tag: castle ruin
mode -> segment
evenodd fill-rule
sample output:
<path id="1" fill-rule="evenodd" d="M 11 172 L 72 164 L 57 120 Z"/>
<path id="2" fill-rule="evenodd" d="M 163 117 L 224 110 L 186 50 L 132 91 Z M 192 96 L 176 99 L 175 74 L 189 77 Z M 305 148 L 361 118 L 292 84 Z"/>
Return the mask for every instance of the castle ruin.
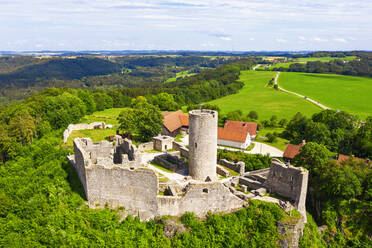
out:
<path id="1" fill-rule="evenodd" d="M 274 159 L 271 167 L 257 172 L 244 172 L 244 163 L 230 163 L 226 161 L 217 166 L 217 128 L 218 112 L 210 110 L 194 110 L 189 112 L 189 150 L 178 143 L 164 136 L 155 137 L 153 142 L 148 142 L 137 147 L 129 140 L 116 135 L 113 142 L 104 141 L 94 144 L 90 138 L 74 138 L 74 156 L 69 156 L 70 161 L 75 168 L 84 189 L 89 206 L 108 205 L 112 207 L 121 206 L 125 208 L 126 213 L 139 216 L 144 221 L 158 216 L 169 215 L 179 216 L 187 212 L 193 212 L 200 217 L 204 216 L 209 212 L 229 212 L 234 211 L 246 205 L 248 199 L 275 199 L 264 196 L 263 192 L 272 192 L 289 198 L 291 206 L 296 207 L 303 215 L 305 211 L 305 204 L 307 184 L 307 171 L 300 168 L 289 167 Z M 226 168 L 234 170 L 240 173 L 240 177 L 232 177 Z M 165 172 L 151 164 L 156 161 L 162 167 L 166 168 L 171 172 Z M 142 150 L 156 148 L 159 153 L 146 153 Z M 188 158 L 188 164 L 184 158 L 180 155 Z M 254 193 L 246 192 L 249 188 Z M 167 152 L 171 148 L 176 151 Z"/>

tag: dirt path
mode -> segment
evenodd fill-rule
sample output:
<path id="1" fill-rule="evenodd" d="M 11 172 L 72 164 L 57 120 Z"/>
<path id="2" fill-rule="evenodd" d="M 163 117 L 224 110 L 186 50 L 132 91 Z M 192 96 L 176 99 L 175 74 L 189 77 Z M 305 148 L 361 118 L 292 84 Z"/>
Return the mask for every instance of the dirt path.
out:
<path id="1" fill-rule="evenodd" d="M 278 89 L 284 92 L 292 94 L 305 99 L 306 100 L 311 102 L 321 108 L 325 110 L 330 109 L 330 108 L 314 100 L 300 94 L 290 91 L 284 89 L 279 86 L 278 81 L 279 76 L 280 72 L 277 72 L 275 79 L 274 84 L 278 86 Z"/>

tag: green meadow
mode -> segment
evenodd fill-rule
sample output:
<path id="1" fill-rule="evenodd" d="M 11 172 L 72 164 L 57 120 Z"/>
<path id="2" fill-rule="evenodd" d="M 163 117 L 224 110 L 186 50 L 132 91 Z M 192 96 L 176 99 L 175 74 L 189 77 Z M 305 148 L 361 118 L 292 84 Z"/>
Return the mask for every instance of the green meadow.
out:
<path id="1" fill-rule="evenodd" d="M 339 59 L 349 61 L 353 60 L 357 58 L 356 56 L 348 56 L 343 58 L 333 57 L 314 57 L 302 58 L 298 58 L 291 60 L 289 61 L 291 62 L 282 62 L 276 63 L 270 66 L 269 68 L 272 69 L 285 68 L 289 68 L 291 64 L 298 63 L 306 63 L 312 61 L 328 62 L 332 60 Z"/>
<path id="2" fill-rule="evenodd" d="M 111 109 L 106 109 L 102 111 L 98 111 L 93 113 L 94 114 L 84 116 L 81 121 L 83 123 L 89 123 L 103 121 L 107 123 L 105 124 L 114 124 L 112 125 L 118 124 L 117 118 L 124 108 L 109 108 Z"/>
<path id="3" fill-rule="evenodd" d="M 183 78 L 189 76 L 195 75 L 197 73 L 189 73 L 188 69 L 187 71 L 184 71 L 176 73 L 176 77 L 173 77 L 166 80 L 165 82 L 171 82 L 175 81 L 179 78 L 181 77 Z"/>
<path id="4" fill-rule="evenodd" d="M 290 94 L 279 91 L 267 86 L 268 82 L 275 76 L 276 72 L 264 71 L 242 71 L 241 73 L 240 80 L 245 83 L 244 87 L 236 94 L 231 95 L 218 99 L 214 100 L 208 103 L 218 105 L 223 113 L 240 109 L 244 115 L 248 114 L 252 109 L 257 112 L 260 120 L 269 119 L 272 115 L 276 115 L 280 119 L 284 118 L 289 119 L 293 117 L 298 111 L 310 117 L 313 114 L 320 111 L 321 109 L 315 105 L 305 100 Z"/>
<path id="5" fill-rule="evenodd" d="M 361 119 L 365 119 L 367 116 L 372 115 L 372 79 L 370 78 L 329 74 L 296 73 L 296 72 L 281 72 L 278 83 L 283 88 L 295 92 L 313 99 L 333 109 L 346 111 L 358 115 Z"/>
<path id="6" fill-rule="evenodd" d="M 76 138 L 81 137 L 79 138 L 87 137 L 91 138 L 93 142 L 99 142 L 106 139 L 110 136 L 112 136 L 116 134 L 116 129 L 87 129 L 89 130 L 84 130 L 72 131 L 72 132 L 67 141 L 65 145 L 65 146 L 70 147 L 74 146 L 73 145 L 73 140 Z"/>
<path id="7" fill-rule="evenodd" d="M 300 58 L 296 58 L 295 61 L 300 62 L 318 61 L 323 62 L 330 62 L 328 61 L 339 59 L 348 61 L 353 60 L 357 58 L 356 56 L 348 56 L 346 57 L 314 57 Z"/>

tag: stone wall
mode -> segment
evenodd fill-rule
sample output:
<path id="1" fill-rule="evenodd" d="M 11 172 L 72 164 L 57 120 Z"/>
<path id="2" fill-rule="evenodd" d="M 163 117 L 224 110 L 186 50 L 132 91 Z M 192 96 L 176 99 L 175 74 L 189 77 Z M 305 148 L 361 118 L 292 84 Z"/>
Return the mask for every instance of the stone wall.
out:
<path id="1" fill-rule="evenodd" d="M 86 124 L 88 123 L 72 124 L 68 125 L 67 129 L 64 130 L 63 137 L 64 143 L 66 143 L 68 139 L 72 132 L 73 131 L 79 130 L 94 129 L 105 129 L 106 127 L 106 126 L 105 122 L 92 122 L 94 123 Z"/>
<path id="2" fill-rule="evenodd" d="M 139 168 L 132 170 L 128 168 L 124 168 L 117 166 L 109 169 L 105 167 L 96 165 L 86 169 L 87 176 L 87 200 L 103 204 L 108 203 L 116 205 L 123 206 L 127 209 L 132 210 L 152 213 L 148 215 L 153 216 L 157 209 L 157 202 L 156 198 L 158 193 L 158 179 L 156 174 L 151 169 L 145 168 Z"/>
<path id="3" fill-rule="evenodd" d="M 193 110 L 189 112 L 189 174 L 193 179 L 197 180 L 206 181 L 209 177 L 209 180 L 216 180 L 217 178 L 216 174 L 217 154 L 217 128 L 218 112 L 216 111 L 203 109 L 201 110 Z"/>
<path id="4" fill-rule="evenodd" d="M 140 152 L 145 151 L 153 150 L 154 148 L 154 143 L 152 142 L 148 142 L 144 143 L 141 143 L 138 147 L 138 149 Z"/>
<path id="5" fill-rule="evenodd" d="M 168 150 L 173 149 L 173 144 L 174 138 L 169 136 L 166 136 L 162 135 L 164 136 L 159 136 L 153 137 L 154 149 L 159 151 L 163 151 L 164 152 Z"/>
<path id="6" fill-rule="evenodd" d="M 181 159 L 176 156 L 170 155 L 172 154 L 163 154 L 154 157 L 154 161 L 158 163 L 169 170 L 174 171 L 174 172 L 178 170 L 183 169 L 187 166 L 187 164 L 184 159 Z"/>
<path id="7" fill-rule="evenodd" d="M 219 164 L 220 164 L 228 168 L 237 172 L 241 175 L 243 175 L 245 172 L 245 163 L 241 161 L 237 162 L 238 163 L 232 162 L 231 162 L 225 159 L 221 159 L 220 161 L 219 159 Z"/>
<path id="8" fill-rule="evenodd" d="M 178 216 L 188 212 L 193 212 L 200 217 L 205 216 L 210 211 L 215 213 L 224 212 L 231 212 L 243 207 L 245 202 L 234 195 L 225 186 L 218 182 L 214 182 L 210 183 L 204 183 L 190 184 L 186 189 L 185 195 L 181 197 L 167 196 L 158 196 L 158 215 L 171 215 Z"/>
<path id="9" fill-rule="evenodd" d="M 216 170 L 217 174 L 222 176 L 224 177 L 228 177 L 230 176 L 230 172 L 223 167 L 218 165 L 217 164 Z"/>
<path id="10" fill-rule="evenodd" d="M 280 195 L 288 198 L 294 201 L 294 205 L 303 216 L 306 223 L 306 209 L 305 204 L 307 191 L 308 177 L 308 172 L 306 169 L 299 167 L 288 166 L 276 159 L 273 159 L 267 179 L 264 183 L 264 186 L 271 192 L 276 193 Z"/>
<path id="11" fill-rule="evenodd" d="M 139 166 L 132 166 L 132 163 L 140 163 L 139 153 L 135 146 L 127 139 L 123 139 L 119 136 L 114 136 L 115 143 L 104 142 L 94 143 L 88 138 L 76 138 L 74 141 L 74 148 L 75 154 L 73 164 L 83 185 L 88 201 L 89 206 L 105 205 L 106 203 L 110 206 L 123 206 L 128 213 L 137 215 L 143 220 L 147 220 L 157 216 L 168 215 L 181 215 L 187 212 L 193 212 L 198 216 L 202 217 L 209 212 L 228 212 L 236 210 L 244 206 L 245 202 L 234 195 L 221 182 L 199 183 L 189 183 L 187 187 L 182 187 L 174 191 L 174 196 L 162 196 L 158 195 L 159 189 L 159 181 L 157 175 L 152 169 Z M 164 154 L 173 162 L 181 162 L 185 164 L 184 160 L 174 157 L 169 154 Z M 121 155 L 122 161 L 117 160 Z"/>

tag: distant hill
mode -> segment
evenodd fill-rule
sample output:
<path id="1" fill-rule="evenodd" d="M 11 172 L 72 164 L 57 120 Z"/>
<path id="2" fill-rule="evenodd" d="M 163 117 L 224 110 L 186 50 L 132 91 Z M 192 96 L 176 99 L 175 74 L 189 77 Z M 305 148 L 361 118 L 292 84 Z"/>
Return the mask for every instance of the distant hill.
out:
<path id="1" fill-rule="evenodd" d="M 50 79 L 69 80 L 80 79 L 87 76 L 105 75 L 121 71 L 121 66 L 105 59 L 93 58 L 80 57 L 71 59 L 64 58 L 48 59 L 44 62 L 40 62 L 40 58 L 36 63 L 34 59 L 26 61 L 31 63 L 29 63 L 13 71 L 6 73 L 0 73 L 0 86 L 3 87 L 13 86 L 20 87 L 25 87 L 32 86 L 39 81 L 50 80 Z"/>

